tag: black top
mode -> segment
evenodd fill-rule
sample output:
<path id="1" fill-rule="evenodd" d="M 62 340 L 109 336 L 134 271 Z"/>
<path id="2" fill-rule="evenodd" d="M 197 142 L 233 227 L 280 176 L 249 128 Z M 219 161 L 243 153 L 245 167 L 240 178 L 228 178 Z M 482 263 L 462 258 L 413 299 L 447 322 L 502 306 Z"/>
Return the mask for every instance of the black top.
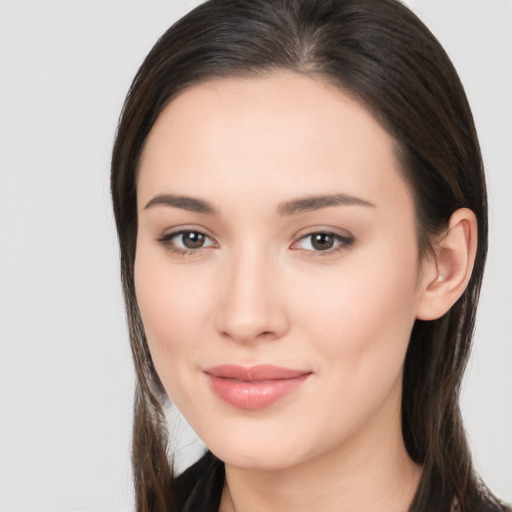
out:
<path id="1" fill-rule="evenodd" d="M 208 451 L 200 460 L 190 467 L 176 479 L 176 489 L 180 512 L 218 512 L 224 485 L 225 475 L 224 463 Z M 480 512 L 512 512 L 512 509 L 506 507 L 483 495 L 473 510 Z M 436 497 L 432 496 L 427 510 L 438 512 L 447 507 L 440 507 L 436 502 Z M 455 512 L 459 509 L 456 504 L 452 502 L 451 511 Z"/>
<path id="2" fill-rule="evenodd" d="M 200 460 L 190 467 L 176 479 L 176 489 L 181 512 L 218 512 L 224 483 L 225 476 L 224 463 L 212 454 L 209 450 Z"/>

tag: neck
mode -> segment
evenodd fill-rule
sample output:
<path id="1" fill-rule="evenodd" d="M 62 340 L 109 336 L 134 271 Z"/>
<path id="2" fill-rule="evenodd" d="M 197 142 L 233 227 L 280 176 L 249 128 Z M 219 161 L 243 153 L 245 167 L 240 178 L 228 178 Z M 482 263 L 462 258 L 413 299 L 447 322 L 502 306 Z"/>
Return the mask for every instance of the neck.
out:
<path id="1" fill-rule="evenodd" d="M 383 423 L 376 418 L 340 446 L 291 467 L 269 470 L 239 468 L 226 464 L 226 482 L 220 508 L 220 512 L 269 512 L 287 510 L 298 512 L 321 510 L 325 512 L 366 512 L 373 509 L 382 512 L 407 512 L 412 501 L 421 477 L 422 469 L 408 457 L 401 433 L 400 415 L 396 413 L 393 428 L 382 428 Z"/>

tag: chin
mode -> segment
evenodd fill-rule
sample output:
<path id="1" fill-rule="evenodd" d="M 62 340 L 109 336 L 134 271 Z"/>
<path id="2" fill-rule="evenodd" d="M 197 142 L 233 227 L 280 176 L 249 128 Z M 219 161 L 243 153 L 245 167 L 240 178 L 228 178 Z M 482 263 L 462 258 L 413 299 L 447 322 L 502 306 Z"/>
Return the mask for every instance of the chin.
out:
<path id="1" fill-rule="evenodd" d="M 283 470 L 300 464 L 301 460 L 298 453 L 288 453 L 270 446 L 262 447 L 258 445 L 253 448 L 243 450 L 233 449 L 233 447 L 222 447 L 218 450 L 212 450 L 213 453 L 227 465 L 243 469 L 257 471 L 274 471 Z"/>
<path id="2" fill-rule="evenodd" d="M 209 436 L 204 441 L 210 450 L 220 459 L 228 465 L 239 468 L 250 470 L 272 471 L 281 470 L 295 466 L 308 459 L 313 454 L 308 454 L 306 438 L 295 429 L 291 437 L 289 432 L 284 432 L 268 429 L 264 432 L 258 432 L 258 429 L 246 429 L 242 435 L 226 429 L 217 436 Z"/>

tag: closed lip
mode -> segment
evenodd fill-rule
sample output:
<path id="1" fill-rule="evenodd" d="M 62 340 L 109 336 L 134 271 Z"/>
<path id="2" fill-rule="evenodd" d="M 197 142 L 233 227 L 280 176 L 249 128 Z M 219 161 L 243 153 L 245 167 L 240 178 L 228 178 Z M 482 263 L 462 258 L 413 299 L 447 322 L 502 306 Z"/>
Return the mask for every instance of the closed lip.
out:
<path id="1" fill-rule="evenodd" d="M 306 376 L 312 373 L 310 370 L 301 370 L 265 364 L 252 366 L 248 367 L 234 364 L 226 364 L 208 368 L 203 371 L 209 375 L 218 378 L 230 379 L 248 382 L 253 382 L 279 380 L 287 380 Z"/>
<path id="2" fill-rule="evenodd" d="M 215 394 L 228 404 L 238 409 L 245 410 L 259 410 L 267 407 L 298 390 L 313 372 L 293 369 L 272 365 L 259 365 L 247 367 L 234 364 L 226 364 L 205 369 L 204 371 L 209 380 L 211 387 Z"/>

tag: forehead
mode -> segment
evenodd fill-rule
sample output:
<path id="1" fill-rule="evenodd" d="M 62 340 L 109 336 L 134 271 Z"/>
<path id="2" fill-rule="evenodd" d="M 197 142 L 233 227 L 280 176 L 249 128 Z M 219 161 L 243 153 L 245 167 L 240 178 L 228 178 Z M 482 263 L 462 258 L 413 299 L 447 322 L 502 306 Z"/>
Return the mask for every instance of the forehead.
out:
<path id="1" fill-rule="evenodd" d="M 149 194 L 157 181 L 161 186 L 172 188 L 192 187 L 200 193 L 210 193 L 221 183 L 241 192 L 252 187 L 260 188 L 266 184 L 270 190 L 288 186 L 296 189 L 300 196 L 302 186 L 309 193 L 332 192 L 332 188 L 343 187 L 347 193 L 356 193 L 364 182 L 368 193 L 377 194 L 383 183 L 404 186 L 395 152 L 396 142 L 365 107 L 342 91 L 319 80 L 290 72 L 276 72 L 268 75 L 248 78 L 221 78 L 189 87 L 167 105 L 150 132 L 140 161 L 138 193 Z"/>

